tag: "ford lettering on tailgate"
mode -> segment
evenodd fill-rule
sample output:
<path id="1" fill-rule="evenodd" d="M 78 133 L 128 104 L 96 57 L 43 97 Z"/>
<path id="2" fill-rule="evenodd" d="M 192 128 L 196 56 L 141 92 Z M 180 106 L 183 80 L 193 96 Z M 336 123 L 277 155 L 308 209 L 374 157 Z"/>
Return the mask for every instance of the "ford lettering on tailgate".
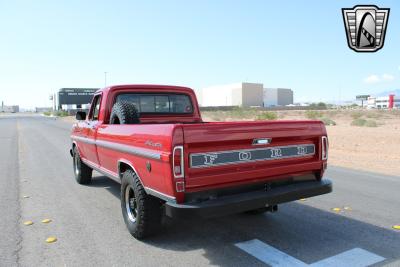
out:
<path id="1" fill-rule="evenodd" d="M 229 151 L 223 151 L 204 153 L 195 153 L 190 155 L 191 168 L 197 168 L 215 166 L 241 163 L 257 161 L 270 160 L 288 158 L 302 157 L 307 156 L 311 156 L 315 154 L 315 144 L 305 144 L 303 145 L 296 145 L 275 147 L 254 149 L 237 150 Z"/>

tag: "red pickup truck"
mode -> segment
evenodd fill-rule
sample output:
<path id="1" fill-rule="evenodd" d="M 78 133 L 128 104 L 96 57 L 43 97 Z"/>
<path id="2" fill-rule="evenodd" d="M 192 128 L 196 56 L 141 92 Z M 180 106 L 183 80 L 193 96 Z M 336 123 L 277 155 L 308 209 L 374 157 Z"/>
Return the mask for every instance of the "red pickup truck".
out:
<path id="1" fill-rule="evenodd" d="M 88 116 L 82 110 L 75 115 L 78 121 L 73 127 L 71 135 L 72 143 L 71 153 L 76 181 L 81 184 L 91 183 L 93 169 L 121 184 L 121 203 L 122 213 L 129 232 L 136 238 L 141 239 L 156 232 L 160 225 L 163 215 L 180 218 L 193 216 L 210 217 L 250 211 L 254 212 L 277 211 L 277 204 L 328 193 L 332 191 L 331 181 L 322 178 L 327 165 L 328 151 L 328 141 L 325 126 L 319 121 L 258 121 L 236 122 L 206 122 L 202 121 L 194 90 L 185 87 L 153 85 L 123 85 L 104 88 L 95 93 Z"/>

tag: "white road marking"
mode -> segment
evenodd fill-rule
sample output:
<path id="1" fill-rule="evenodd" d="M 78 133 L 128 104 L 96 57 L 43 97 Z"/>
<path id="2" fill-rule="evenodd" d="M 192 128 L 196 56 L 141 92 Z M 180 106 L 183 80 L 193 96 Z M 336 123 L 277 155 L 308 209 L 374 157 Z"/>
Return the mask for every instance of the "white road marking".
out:
<path id="1" fill-rule="evenodd" d="M 257 239 L 243 242 L 234 245 L 263 262 L 274 267 L 285 267 L 289 266 L 296 267 L 303 267 L 307 266 L 316 267 L 338 267 L 342 266 L 365 267 L 379 262 L 385 260 L 385 258 L 360 248 L 355 248 L 312 264 L 307 264 L 275 248 Z"/>
<path id="2" fill-rule="evenodd" d="M 385 258 L 360 248 L 355 248 L 339 254 L 334 256 L 317 262 L 310 265 L 310 266 L 315 267 L 331 267 L 343 266 L 362 267 L 371 265 L 379 262 L 385 260 Z"/>

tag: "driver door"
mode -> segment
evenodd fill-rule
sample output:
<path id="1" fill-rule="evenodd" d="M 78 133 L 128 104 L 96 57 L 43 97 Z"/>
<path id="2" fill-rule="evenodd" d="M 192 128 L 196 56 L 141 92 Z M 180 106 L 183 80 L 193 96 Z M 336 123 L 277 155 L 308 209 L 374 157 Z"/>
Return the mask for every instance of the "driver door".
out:
<path id="1" fill-rule="evenodd" d="M 94 96 L 91 106 L 89 114 L 88 119 L 83 130 L 83 134 L 87 141 L 85 145 L 85 158 L 92 163 L 97 166 L 99 166 L 99 162 L 97 152 L 97 147 L 95 143 L 96 140 L 97 130 L 101 122 L 99 119 L 100 108 L 102 96 L 100 93 Z"/>

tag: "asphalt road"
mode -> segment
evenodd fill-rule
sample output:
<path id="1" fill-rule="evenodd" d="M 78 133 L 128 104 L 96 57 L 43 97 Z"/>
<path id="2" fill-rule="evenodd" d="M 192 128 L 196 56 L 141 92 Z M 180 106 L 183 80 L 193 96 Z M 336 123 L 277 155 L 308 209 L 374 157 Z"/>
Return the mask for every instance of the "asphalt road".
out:
<path id="1" fill-rule="evenodd" d="M 119 185 L 97 173 L 92 185 L 86 186 L 78 185 L 74 180 L 69 152 L 70 142 L 69 136 L 70 124 L 53 119 L 36 116 L 21 116 L 0 116 L 0 266 L 127 266 L 205 266 L 209 265 L 228 266 L 267 266 L 264 262 L 247 253 L 234 244 L 256 239 L 307 264 L 313 263 L 358 247 L 386 259 L 376 266 L 387 265 L 400 266 L 400 231 L 392 230 L 393 225 L 400 224 L 400 176 L 388 176 L 333 167 L 329 167 L 326 176 L 334 181 L 334 192 L 327 195 L 281 205 L 277 213 L 252 216 L 242 214 L 208 220 L 166 221 L 162 234 L 143 242 L 133 239 L 126 229 L 121 215 L 119 197 Z M 44 241 L 49 236 L 57 237 L 57 242 L 49 244 Z M 40 223 L 45 217 L 53 221 L 48 224 Z M 35 223 L 30 226 L 22 225 L 27 219 Z M 331 211 L 336 207 L 342 208 L 341 212 Z M 343 210 L 346 205 L 352 210 Z"/>

